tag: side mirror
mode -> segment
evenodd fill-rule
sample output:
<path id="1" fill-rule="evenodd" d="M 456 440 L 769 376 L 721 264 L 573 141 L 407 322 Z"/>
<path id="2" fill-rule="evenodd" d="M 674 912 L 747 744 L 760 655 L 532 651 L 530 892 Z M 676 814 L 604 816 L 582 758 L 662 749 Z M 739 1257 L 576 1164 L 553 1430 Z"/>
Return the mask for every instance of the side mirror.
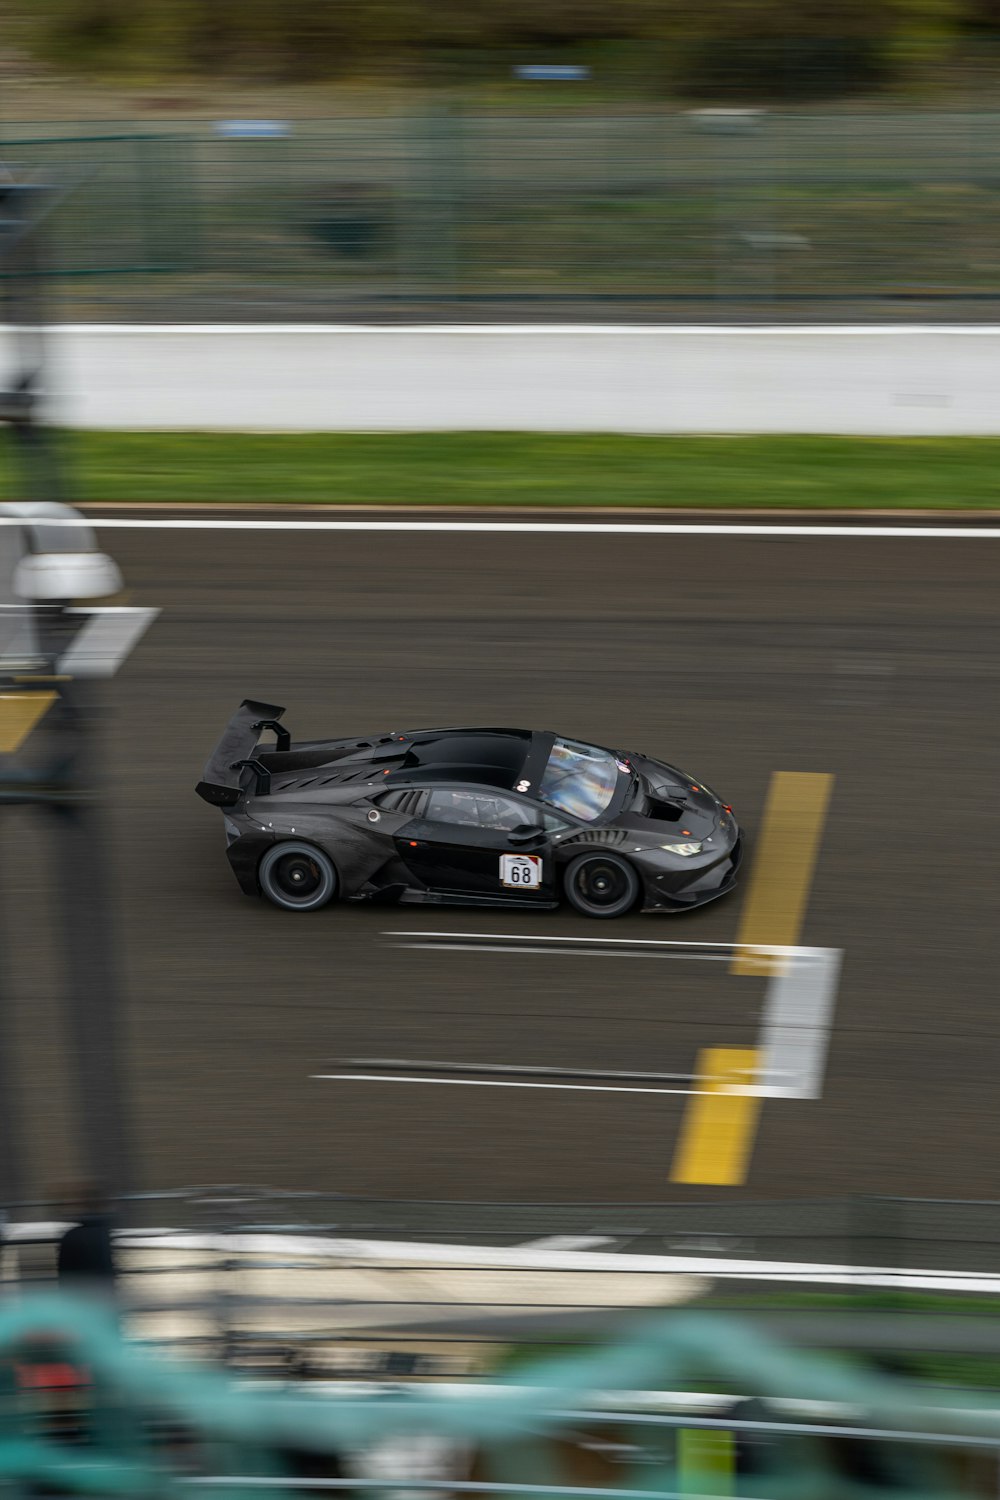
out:
<path id="1" fill-rule="evenodd" d="M 540 841 L 544 838 L 543 830 L 532 824 L 522 824 L 510 832 L 508 836 L 508 842 L 515 846 L 523 846 Z"/>

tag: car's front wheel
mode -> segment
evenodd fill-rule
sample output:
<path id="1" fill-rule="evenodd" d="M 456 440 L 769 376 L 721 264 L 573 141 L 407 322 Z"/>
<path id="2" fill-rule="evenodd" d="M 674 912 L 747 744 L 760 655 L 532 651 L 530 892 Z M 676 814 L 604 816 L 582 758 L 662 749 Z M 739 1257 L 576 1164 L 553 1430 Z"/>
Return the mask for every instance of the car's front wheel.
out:
<path id="1" fill-rule="evenodd" d="M 639 877 L 630 863 L 615 854 L 601 852 L 580 855 L 569 864 L 565 873 L 564 887 L 567 898 L 575 909 L 587 916 L 609 918 L 625 915 L 636 904 L 640 893 Z"/>
<path id="2" fill-rule="evenodd" d="M 261 891 L 271 902 L 285 909 L 299 911 L 314 910 L 327 904 L 337 893 L 337 874 L 332 862 L 327 855 L 312 845 L 302 842 L 285 841 L 276 844 L 264 855 L 259 867 L 258 875 Z"/>

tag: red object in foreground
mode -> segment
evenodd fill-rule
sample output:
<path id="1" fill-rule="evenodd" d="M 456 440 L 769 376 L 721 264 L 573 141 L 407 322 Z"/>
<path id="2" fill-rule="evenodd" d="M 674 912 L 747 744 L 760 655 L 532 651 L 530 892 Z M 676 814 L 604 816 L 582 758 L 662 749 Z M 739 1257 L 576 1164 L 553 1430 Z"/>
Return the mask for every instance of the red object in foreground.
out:
<path id="1" fill-rule="evenodd" d="M 37 1390 L 54 1389 L 77 1389 L 91 1384 L 90 1375 L 86 1369 L 76 1367 L 65 1361 L 33 1365 L 18 1365 L 17 1370 L 18 1385 L 23 1389 Z"/>

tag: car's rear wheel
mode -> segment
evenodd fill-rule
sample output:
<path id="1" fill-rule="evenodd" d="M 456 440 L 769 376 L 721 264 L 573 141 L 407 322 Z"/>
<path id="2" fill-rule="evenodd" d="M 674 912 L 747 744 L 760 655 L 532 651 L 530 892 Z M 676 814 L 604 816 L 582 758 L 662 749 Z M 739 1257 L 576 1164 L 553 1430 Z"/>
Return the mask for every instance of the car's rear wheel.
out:
<path id="1" fill-rule="evenodd" d="M 335 868 L 327 855 L 312 845 L 302 842 L 285 841 L 275 844 L 264 856 L 259 866 L 258 877 L 262 892 L 273 903 L 285 909 L 299 911 L 314 910 L 327 904 L 336 894 L 338 882 Z"/>
<path id="2" fill-rule="evenodd" d="M 587 916 L 609 918 L 625 915 L 636 904 L 640 893 L 640 880 L 634 868 L 624 859 L 614 854 L 602 852 L 583 854 L 574 859 L 567 868 L 564 880 L 564 887 L 567 898 L 574 908 Z"/>

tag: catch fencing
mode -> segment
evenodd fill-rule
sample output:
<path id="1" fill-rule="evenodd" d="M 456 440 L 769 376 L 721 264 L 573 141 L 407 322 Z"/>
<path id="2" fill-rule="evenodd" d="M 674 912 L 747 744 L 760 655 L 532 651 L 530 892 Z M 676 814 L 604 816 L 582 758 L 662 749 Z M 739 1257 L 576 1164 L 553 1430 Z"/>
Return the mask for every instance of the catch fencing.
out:
<path id="1" fill-rule="evenodd" d="M 61 278 L 64 306 L 71 315 L 99 320 L 545 320 L 991 320 L 1000 306 L 1000 115 L 987 112 L 839 109 L 730 110 L 561 108 L 487 111 L 443 106 L 368 118 L 279 122 L 276 134 L 232 135 L 205 121 L 127 130 L 117 126 L 6 126 L 0 152 L 6 166 L 76 184 L 52 226 L 50 269 Z"/>

